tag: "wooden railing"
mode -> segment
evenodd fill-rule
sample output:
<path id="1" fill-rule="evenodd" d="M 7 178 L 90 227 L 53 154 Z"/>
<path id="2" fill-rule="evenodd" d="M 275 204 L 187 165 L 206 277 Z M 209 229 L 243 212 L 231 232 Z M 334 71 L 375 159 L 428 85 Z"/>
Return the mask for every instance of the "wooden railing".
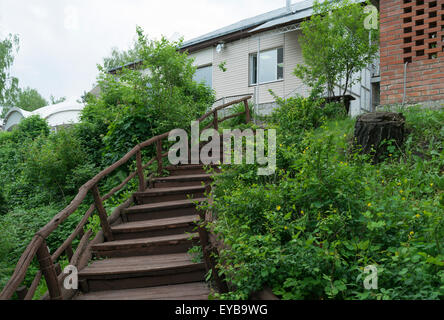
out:
<path id="1" fill-rule="evenodd" d="M 29 300 L 33 298 L 43 276 L 46 282 L 50 299 L 63 299 L 61 282 L 63 281 L 60 265 L 56 261 L 65 253 L 71 265 L 78 267 L 79 262 L 87 247 L 93 234 L 92 230 L 84 231 L 85 226 L 93 213 L 97 211 L 105 241 L 113 241 L 113 236 L 110 225 L 117 220 L 114 216 L 109 217 L 103 203 L 129 183 L 133 178 L 138 177 L 139 191 L 145 190 L 147 186 L 144 170 L 157 161 L 157 173 L 161 174 L 163 170 L 163 158 L 168 156 L 168 152 L 162 153 L 162 140 L 167 139 L 170 131 L 152 138 L 136 146 L 123 157 L 80 187 L 78 193 L 69 205 L 57 214 L 52 220 L 36 233 L 20 258 L 10 279 L 0 294 L 0 300 L 10 299 L 16 291 L 19 299 Z M 45 241 L 60 225 L 77 210 L 87 196 L 91 191 L 94 201 L 69 237 L 64 242 L 52 255 Z M 221 105 L 202 116 L 198 121 L 203 121 L 212 115 L 213 119 L 207 128 L 212 127 L 217 130 L 220 122 L 246 113 L 246 123 L 252 121 L 248 104 L 251 94 L 241 98 Z M 101 196 L 99 189 L 99 183 L 117 169 L 128 162 L 135 156 L 137 170 L 131 174 L 119 185 L 111 190 L 108 194 Z M 25 278 L 30 265 L 36 257 L 40 267 L 29 288 L 21 286 Z M 238 103 L 244 103 L 245 111 L 219 119 L 217 111 Z M 146 164 L 142 165 L 142 150 L 155 144 L 156 156 Z M 77 238 L 81 239 L 75 251 L 73 251 L 73 241 Z"/>

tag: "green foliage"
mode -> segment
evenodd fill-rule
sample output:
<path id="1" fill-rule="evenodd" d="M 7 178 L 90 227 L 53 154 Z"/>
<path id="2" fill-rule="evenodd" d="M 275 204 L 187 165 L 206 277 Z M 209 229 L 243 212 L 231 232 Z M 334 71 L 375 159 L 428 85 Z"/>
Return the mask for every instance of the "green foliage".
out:
<path id="1" fill-rule="evenodd" d="M 13 131 L 15 140 L 18 142 L 28 139 L 34 139 L 40 136 L 48 137 L 50 129 L 48 124 L 46 120 L 37 115 L 35 115 L 22 119 L 22 120 Z"/>
<path id="2" fill-rule="evenodd" d="M 29 144 L 29 155 L 25 161 L 24 166 L 24 177 L 34 185 L 38 186 L 47 191 L 60 192 L 64 196 L 67 190 L 66 185 L 69 178 L 81 179 L 84 184 L 85 175 L 79 175 L 80 170 L 74 171 L 80 164 L 84 163 L 87 157 L 82 148 L 80 143 L 70 131 L 66 129 L 62 129 L 47 137 L 41 136 Z M 90 176 L 91 168 L 88 167 L 87 176 Z"/>
<path id="3" fill-rule="evenodd" d="M 109 70 L 120 67 L 123 67 L 124 65 L 139 61 L 141 59 L 139 53 L 140 47 L 138 42 L 134 41 L 132 45 L 126 50 L 120 50 L 116 47 L 112 48 L 110 56 L 103 58 L 103 67 L 105 70 Z"/>
<path id="4" fill-rule="evenodd" d="M 4 195 L 3 190 L 4 189 L 0 188 L 0 215 L 6 214 L 8 210 L 7 203 L 6 199 Z"/>
<path id="5" fill-rule="evenodd" d="M 0 229 L 2 236 L 0 239 L 0 287 L 3 287 L 8 279 L 21 255 L 24 251 L 35 233 L 54 217 L 63 207 L 60 205 L 53 205 L 49 206 L 42 206 L 38 208 L 23 209 L 17 208 L 5 215 L 0 217 Z M 75 227 L 84 211 L 80 210 L 74 214 L 55 231 L 47 240 L 48 246 L 53 249 L 59 247 Z M 25 279 L 25 283 L 30 284 L 38 268 L 38 262 L 34 260 Z M 83 206 L 82 210 L 87 210 Z M 76 246 L 77 240 L 74 244 Z"/>
<path id="6" fill-rule="evenodd" d="M 104 164 L 110 164 L 119 159 L 137 144 L 157 135 L 175 128 L 188 128 L 191 121 L 202 115 L 214 101 L 214 95 L 210 88 L 193 80 L 193 76 L 196 70 L 186 53 L 179 52 L 180 42 L 171 43 L 164 38 L 157 41 L 149 40 L 143 33 L 142 28 L 137 28 L 137 53 L 141 60 L 140 68 L 146 71 L 122 68 L 116 75 L 105 73 L 100 74 L 98 82 L 102 92 L 98 99 L 90 97 L 82 116 L 82 121 L 94 123 L 103 130 L 103 154 Z"/>
<path id="7" fill-rule="evenodd" d="M 19 92 L 17 96 L 16 101 L 14 105 L 15 106 L 27 111 L 33 111 L 40 108 L 47 106 L 49 103 L 40 95 L 36 89 L 33 89 L 28 87 L 24 89 L 19 89 Z"/>
<path id="8" fill-rule="evenodd" d="M 444 166 L 444 135 L 442 129 L 444 111 L 415 109 L 404 110 L 410 134 L 407 142 L 401 150 L 394 150 L 391 158 L 374 166 L 368 158 L 352 151 L 352 140 L 354 120 L 325 118 L 320 120 L 302 109 L 319 108 L 316 101 L 294 99 L 281 106 L 274 116 L 282 122 L 274 124 L 278 132 L 277 169 L 275 176 L 266 178 L 257 176 L 255 166 L 247 165 L 224 167 L 222 174 L 217 177 L 212 208 L 218 217 L 212 226 L 227 246 L 222 250 L 219 260 L 221 271 L 230 283 L 230 293 L 217 297 L 227 299 L 247 299 L 251 293 L 268 285 L 282 299 L 444 299 L 444 185 L 441 171 Z M 365 266 L 377 265 L 379 278 L 379 290 L 366 290 L 363 285 Z"/>
<path id="9" fill-rule="evenodd" d="M 14 105 L 15 98 L 18 90 L 18 78 L 12 77 L 9 73 L 10 67 L 12 66 L 14 59 L 14 55 L 18 50 L 19 43 L 19 39 L 17 35 L 13 35 L 9 34 L 7 38 L 0 40 L 0 105 L 5 106 L 10 106 Z M 3 112 L 3 116 L 7 112 L 6 108 Z"/>
<path id="10" fill-rule="evenodd" d="M 246 115 L 245 113 L 243 114 L 230 119 L 228 119 L 220 123 L 220 128 L 227 129 L 231 129 L 238 128 L 242 126 L 245 126 L 246 122 Z M 229 108 L 224 110 L 230 111 L 228 113 L 223 115 L 223 117 L 224 117 L 236 114 L 243 112 L 245 112 L 245 107 L 244 103 L 239 103 Z M 249 102 L 249 107 L 251 119 L 255 119 L 254 107 L 253 103 Z M 220 120 L 221 116 L 219 116 Z"/>
<path id="11" fill-rule="evenodd" d="M 56 98 L 55 96 L 51 95 L 50 98 L 50 102 L 52 105 L 61 103 L 65 101 L 66 101 L 66 97 L 64 97 Z"/>
<path id="12" fill-rule="evenodd" d="M 312 87 L 318 86 L 326 87 L 329 96 L 334 96 L 334 87 L 342 81 L 343 96 L 358 78 L 352 79 L 352 75 L 363 69 L 376 58 L 378 47 L 378 30 L 366 30 L 364 22 L 367 16 L 362 5 L 348 0 L 326 0 L 321 3 L 316 1 L 313 8 L 314 14 L 310 19 L 300 23 L 303 35 L 300 41 L 305 64 L 296 66 L 295 75 L 302 79 L 306 84 Z M 369 43 L 369 32 L 371 32 L 372 44 Z"/>
<path id="13" fill-rule="evenodd" d="M 327 103 L 322 99 L 312 96 L 305 98 L 301 96 L 291 97 L 287 99 L 283 99 L 275 95 L 274 96 L 278 107 L 272 114 L 269 120 L 270 123 L 279 128 L 281 141 L 292 145 L 301 140 L 305 131 L 318 128 L 329 118 L 340 118 L 345 117 L 344 108 L 341 104 L 335 103 Z"/>
<path id="14" fill-rule="evenodd" d="M 226 62 L 227 61 L 225 61 L 221 62 L 218 66 L 219 70 L 223 71 L 221 72 L 225 72 L 227 71 Z"/>

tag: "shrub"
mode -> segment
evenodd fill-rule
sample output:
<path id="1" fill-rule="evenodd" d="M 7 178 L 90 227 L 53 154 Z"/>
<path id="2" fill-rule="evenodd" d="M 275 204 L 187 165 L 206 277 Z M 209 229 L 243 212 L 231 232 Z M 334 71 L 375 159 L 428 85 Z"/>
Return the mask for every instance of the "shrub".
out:
<path id="1" fill-rule="evenodd" d="M 32 184 L 38 186 L 42 189 L 53 193 L 54 198 L 58 198 L 60 194 L 65 196 L 67 191 L 66 186 L 68 177 L 73 170 L 78 166 L 85 163 L 88 158 L 82 149 L 80 142 L 77 140 L 69 129 L 61 129 L 56 133 L 52 134 L 47 138 L 41 137 L 32 142 L 29 147 L 29 153 L 24 163 L 24 174 L 27 180 Z"/>
<path id="2" fill-rule="evenodd" d="M 41 135 L 45 136 L 49 136 L 50 129 L 48 124 L 46 120 L 37 115 L 22 119 L 20 123 L 17 126 L 14 131 L 15 139 L 18 143 L 25 139 L 34 139 Z"/>

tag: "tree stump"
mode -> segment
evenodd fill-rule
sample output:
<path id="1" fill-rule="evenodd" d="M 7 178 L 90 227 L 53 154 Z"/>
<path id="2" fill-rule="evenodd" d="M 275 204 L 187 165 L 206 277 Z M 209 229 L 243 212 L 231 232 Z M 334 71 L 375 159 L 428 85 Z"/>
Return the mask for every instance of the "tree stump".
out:
<path id="1" fill-rule="evenodd" d="M 361 148 L 361 152 L 365 154 L 369 154 L 373 156 L 373 161 L 377 163 L 383 160 L 387 153 L 387 148 L 388 146 L 384 141 L 394 140 L 395 145 L 401 147 L 404 142 L 405 136 L 405 118 L 402 113 L 384 112 L 377 112 L 375 113 L 369 113 L 358 116 L 355 128 L 354 139 L 355 137 L 355 147 Z"/>

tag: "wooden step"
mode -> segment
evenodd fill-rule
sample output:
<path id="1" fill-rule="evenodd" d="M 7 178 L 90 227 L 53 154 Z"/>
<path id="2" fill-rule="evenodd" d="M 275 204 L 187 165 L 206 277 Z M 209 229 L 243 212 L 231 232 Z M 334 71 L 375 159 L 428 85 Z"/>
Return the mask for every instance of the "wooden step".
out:
<path id="1" fill-rule="evenodd" d="M 84 294 L 80 294 L 73 299 L 76 300 L 207 300 L 210 293 L 208 286 L 203 282 L 193 282 L 195 283 L 190 283 L 166 286 L 162 286 L 142 288 L 134 289 L 116 290 L 93 292 Z"/>
<path id="2" fill-rule="evenodd" d="M 188 215 L 190 216 L 175 217 L 173 218 L 157 219 L 142 221 L 130 222 L 111 227 L 115 240 L 122 240 L 143 238 L 150 237 L 163 236 L 177 234 L 183 234 L 186 232 L 191 232 L 196 228 L 196 223 L 199 219 L 199 215 Z"/>
<path id="3" fill-rule="evenodd" d="M 204 262 L 196 263 L 192 262 L 190 256 L 186 253 L 180 253 L 178 254 L 171 254 L 148 256 L 142 256 L 118 258 L 111 258 L 94 262 L 80 271 L 78 275 L 79 281 L 83 284 L 82 288 L 88 292 L 140 288 L 178 284 L 203 281 L 205 273 Z"/>
<path id="4" fill-rule="evenodd" d="M 180 234 L 156 237 L 152 237 L 126 240 L 118 240 L 97 244 L 92 246 L 93 253 L 98 257 L 123 257 L 138 256 L 163 254 L 180 253 L 185 253 L 199 240 L 198 233 L 185 234 Z"/>
<path id="5" fill-rule="evenodd" d="M 212 169 L 216 171 L 218 170 L 219 166 L 220 165 L 210 165 L 206 166 L 202 164 L 190 164 L 188 165 L 183 165 L 169 166 L 165 168 L 170 174 L 170 176 L 190 175 L 199 174 L 205 174 Z"/>
<path id="6" fill-rule="evenodd" d="M 200 186 L 204 183 L 210 182 L 212 175 L 210 174 L 196 174 L 192 175 L 184 175 L 176 176 L 162 177 L 154 178 L 153 181 L 154 188 L 180 187 L 189 186 Z"/>
<path id="7" fill-rule="evenodd" d="M 196 208 L 195 202 L 202 202 L 206 200 L 205 198 L 198 198 L 192 200 L 188 199 L 156 203 L 139 205 L 134 206 L 127 209 L 123 210 L 123 214 L 125 214 L 128 222 L 156 219 L 169 218 L 177 217 L 187 215 L 196 215 L 198 212 Z"/>
<path id="8" fill-rule="evenodd" d="M 200 185 L 198 186 L 170 187 L 168 188 L 156 188 L 148 189 L 143 192 L 136 192 L 134 195 L 138 204 L 145 204 L 159 202 L 163 202 L 179 200 L 184 200 L 191 196 L 193 198 L 204 198 L 205 186 Z"/>

